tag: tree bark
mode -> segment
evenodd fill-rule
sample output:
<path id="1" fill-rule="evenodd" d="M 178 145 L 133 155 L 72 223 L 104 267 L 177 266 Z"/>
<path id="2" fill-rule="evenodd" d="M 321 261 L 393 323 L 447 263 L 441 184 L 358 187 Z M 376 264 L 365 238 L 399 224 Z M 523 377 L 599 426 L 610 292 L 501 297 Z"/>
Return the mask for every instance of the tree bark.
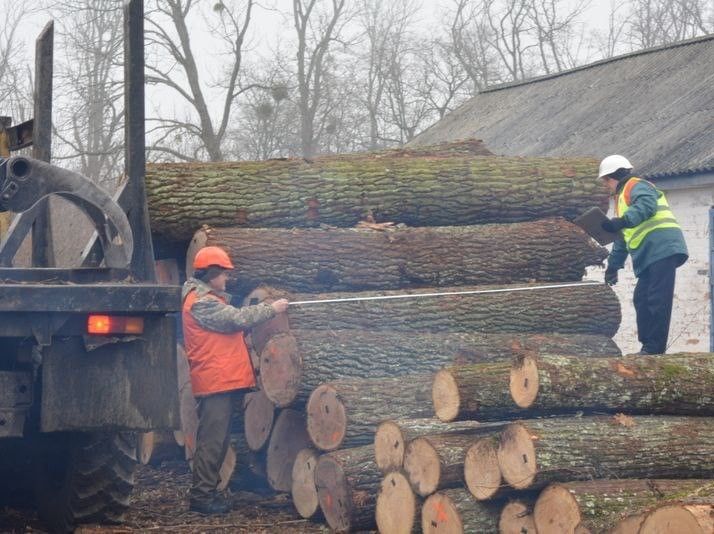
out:
<path id="1" fill-rule="evenodd" d="M 588 334 L 612 337 L 619 328 L 621 317 L 619 300 L 611 288 L 603 284 L 467 295 L 448 295 L 435 298 L 417 298 L 351 302 L 317 305 L 295 305 L 290 307 L 288 313 L 291 329 L 354 329 L 374 331 L 395 330 L 413 332 L 535 333 L 556 332 L 563 334 Z M 464 286 L 445 288 L 404 289 L 399 291 L 305 294 L 291 293 L 262 289 L 262 293 L 297 301 L 412 294 L 455 292 L 530 287 L 529 283 L 515 286 Z"/>
<path id="2" fill-rule="evenodd" d="M 484 532 L 498 532 L 500 505 L 493 503 L 487 503 L 476 501 L 466 489 L 459 488 L 440 491 L 430 496 L 425 502 L 422 508 L 422 533 L 427 534 L 436 534 L 445 533 L 454 534 Z"/>
<path id="3" fill-rule="evenodd" d="M 357 379 L 336 381 L 320 385 L 311 394 L 307 404 L 307 431 L 313 444 L 320 450 L 328 451 L 372 443 L 376 426 L 385 419 L 404 417 L 428 417 L 432 412 L 429 400 L 431 375 L 406 375 L 402 377 L 361 380 Z"/>
<path id="4" fill-rule="evenodd" d="M 301 517 L 308 519 L 316 516 L 319 509 L 319 504 L 317 491 L 314 474 L 319 456 L 318 452 L 311 448 L 305 448 L 298 453 L 295 459 L 292 472 L 291 495 L 294 506 Z"/>
<path id="5" fill-rule="evenodd" d="M 483 426 L 480 422 L 468 421 L 445 423 L 433 418 L 424 419 L 399 419 L 382 421 L 377 427 L 374 436 L 375 461 L 379 469 L 385 474 L 402 469 L 405 449 L 408 442 L 425 435 L 455 433 Z"/>
<path id="6" fill-rule="evenodd" d="M 382 534 L 410 534 L 418 530 L 420 512 L 421 508 L 419 499 L 415 496 L 406 477 L 401 472 L 392 472 L 385 475 L 381 483 L 376 503 L 375 517 L 378 531 Z"/>
<path id="7" fill-rule="evenodd" d="M 441 489 L 447 488 L 462 484 L 464 479 L 464 460 L 468 449 L 479 440 L 491 436 L 497 436 L 504 428 L 505 424 L 496 423 L 483 425 L 458 433 L 452 433 L 423 436 L 415 439 L 408 443 L 405 451 L 403 465 L 404 471 L 415 493 L 420 496 L 425 497 Z"/>
<path id="8" fill-rule="evenodd" d="M 610 416 L 534 419 L 511 424 L 502 432 L 498 452 L 498 460 L 504 480 L 515 489 L 540 488 L 552 482 L 564 482 L 591 479 L 616 478 L 681 478 L 714 476 L 714 419 L 705 417 L 661 416 L 626 416 L 620 415 Z"/>
<path id="9" fill-rule="evenodd" d="M 513 401 L 519 406 L 541 414 L 562 413 L 581 410 L 596 411 L 607 411 L 648 414 L 714 415 L 714 356 L 707 353 L 652 356 L 637 356 L 610 358 L 591 358 L 586 360 L 573 356 L 560 356 L 542 355 L 536 359 L 529 357 L 514 363 L 511 373 L 510 388 Z"/>
<path id="10" fill-rule="evenodd" d="M 377 495 L 382 476 L 373 460 L 374 451 L 370 445 L 337 451 L 322 455 L 319 459 L 315 473 L 315 481 L 318 491 L 320 506 L 330 527 L 338 532 L 346 532 L 361 529 L 371 529 L 375 527 L 375 509 Z"/>
<path id="11" fill-rule="evenodd" d="M 571 532 L 579 525 L 593 532 L 609 532 L 626 515 L 639 514 L 664 501 L 685 499 L 692 494 L 703 494 L 714 495 L 714 481 L 697 479 L 691 480 L 635 480 L 598 480 L 552 484 L 542 491 L 536 502 L 533 515 L 537 529 L 544 532 Z"/>
<path id="12" fill-rule="evenodd" d="M 334 156 L 307 161 L 302 159 L 243 162 L 154 164 L 147 166 L 146 181 L 148 202 L 153 232 L 170 240 L 188 242 L 196 229 L 205 224 L 215 226 L 274 227 L 307 227 L 322 224 L 349 227 L 371 215 L 377 222 L 390 221 L 415 226 L 469 225 L 496 222 L 515 222 L 557 216 L 573 219 L 594 204 L 607 211 L 608 195 L 600 181 L 596 180 L 597 163 L 592 159 L 562 158 L 470 157 L 436 158 L 426 157 L 406 158 L 365 154 L 363 158 Z"/>
<path id="13" fill-rule="evenodd" d="M 382 290 L 414 287 L 525 283 L 534 280 L 545 282 L 579 281 L 585 273 L 585 267 L 601 263 L 607 256 L 607 250 L 598 246 L 578 227 L 560 218 L 512 224 L 494 224 L 471 226 L 396 228 L 380 231 L 355 228 L 273 229 L 255 229 L 235 227 L 219 228 L 205 227 L 195 233 L 187 254 L 186 272 L 191 274 L 195 253 L 204 246 L 221 246 L 239 263 L 229 283 L 229 290 L 235 294 L 245 294 L 262 283 L 290 291 L 303 292 Z"/>
<path id="14" fill-rule="evenodd" d="M 266 471 L 269 485 L 276 491 L 287 492 L 291 491 L 292 485 L 292 470 L 295 459 L 299 451 L 309 446 L 309 438 L 305 430 L 305 419 L 302 413 L 288 409 L 280 412 L 276 419 L 267 449 Z"/>
<path id="15" fill-rule="evenodd" d="M 453 366 L 440 370 L 435 376 L 432 389 L 432 397 L 435 415 L 442 421 L 449 422 L 457 419 L 504 420 L 523 413 L 522 409 L 515 405 L 511 397 L 508 383 L 511 366 L 511 362 L 494 362 L 496 363 L 472 364 Z"/>
<path id="16" fill-rule="evenodd" d="M 619 350 L 611 338 L 599 335 L 569 334 L 487 334 L 464 332 L 421 332 L 354 330 L 308 330 L 290 329 L 289 333 L 297 342 L 298 355 L 290 339 L 276 335 L 266 344 L 261 356 L 261 379 L 266 391 L 273 400 L 285 406 L 289 405 L 302 406 L 313 389 L 323 382 L 352 378 L 373 378 L 434 372 L 445 365 L 505 360 L 520 356 L 554 352 L 587 356 L 617 354 Z"/>

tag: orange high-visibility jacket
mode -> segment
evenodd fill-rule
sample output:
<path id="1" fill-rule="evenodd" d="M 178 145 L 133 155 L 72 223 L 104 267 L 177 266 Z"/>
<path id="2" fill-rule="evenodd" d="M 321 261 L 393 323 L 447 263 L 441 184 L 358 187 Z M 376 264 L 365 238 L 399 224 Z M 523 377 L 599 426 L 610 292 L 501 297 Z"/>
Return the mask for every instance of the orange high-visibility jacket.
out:
<path id="1" fill-rule="evenodd" d="M 182 311 L 185 346 L 190 369 L 191 382 L 194 396 L 202 396 L 255 386 L 255 377 L 243 331 L 226 334 L 208 330 L 200 326 L 191 313 L 191 309 L 198 296 L 194 289 L 185 298 Z M 207 298 L 214 298 L 225 303 L 226 301 L 217 295 L 211 293 Z"/>

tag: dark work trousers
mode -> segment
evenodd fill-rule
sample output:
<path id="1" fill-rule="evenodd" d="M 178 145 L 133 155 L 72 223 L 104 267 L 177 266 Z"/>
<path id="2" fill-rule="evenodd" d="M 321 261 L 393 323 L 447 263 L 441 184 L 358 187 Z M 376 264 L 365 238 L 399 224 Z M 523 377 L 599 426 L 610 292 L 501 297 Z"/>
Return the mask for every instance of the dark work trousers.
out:
<path id="1" fill-rule="evenodd" d="M 639 276 L 634 293 L 633 301 L 636 311 L 639 342 L 643 343 L 641 351 L 650 354 L 662 354 L 666 353 L 672 308 L 676 269 L 681 263 L 681 258 L 675 255 L 659 260 L 652 264 Z"/>
<path id="2" fill-rule="evenodd" d="M 230 432 L 231 422 L 234 406 L 241 407 L 245 390 L 240 390 L 210 395 L 197 398 L 198 414 L 199 421 L 196 442 L 196 449 L 193 460 L 193 483 L 190 492 L 190 500 L 195 501 L 209 502 L 216 496 L 216 488 L 219 481 L 219 471 L 230 444 Z"/>

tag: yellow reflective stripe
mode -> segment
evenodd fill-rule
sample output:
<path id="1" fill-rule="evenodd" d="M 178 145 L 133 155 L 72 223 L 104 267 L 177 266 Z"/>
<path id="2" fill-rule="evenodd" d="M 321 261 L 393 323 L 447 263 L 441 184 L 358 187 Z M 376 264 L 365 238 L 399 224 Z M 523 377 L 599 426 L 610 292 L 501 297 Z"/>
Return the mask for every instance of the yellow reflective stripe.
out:
<path id="1" fill-rule="evenodd" d="M 628 242 L 636 241 L 638 237 L 645 237 L 643 236 L 650 231 L 659 227 L 667 227 L 678 226 L 676 219 L 673 217 L 668 217 L 661 219 L 652 219 L 641 224 L 634 228 L 634 232 L 630 236 Z"/>

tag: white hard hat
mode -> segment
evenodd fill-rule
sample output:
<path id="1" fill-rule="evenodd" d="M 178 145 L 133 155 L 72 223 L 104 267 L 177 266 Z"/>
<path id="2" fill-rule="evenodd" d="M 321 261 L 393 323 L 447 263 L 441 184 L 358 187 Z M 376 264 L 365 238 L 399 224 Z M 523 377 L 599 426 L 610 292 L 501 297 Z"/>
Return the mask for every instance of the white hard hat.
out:
<path id="1" fill-rule="evenodd" d="M 601 162 L 599 168 L 599 178 L 609 175 L 622 168 L 627 169 L 632 169 L 633 167 L 629 161 L 624 157 L 620 155 L 611 155 L 604 158 Z"/>

